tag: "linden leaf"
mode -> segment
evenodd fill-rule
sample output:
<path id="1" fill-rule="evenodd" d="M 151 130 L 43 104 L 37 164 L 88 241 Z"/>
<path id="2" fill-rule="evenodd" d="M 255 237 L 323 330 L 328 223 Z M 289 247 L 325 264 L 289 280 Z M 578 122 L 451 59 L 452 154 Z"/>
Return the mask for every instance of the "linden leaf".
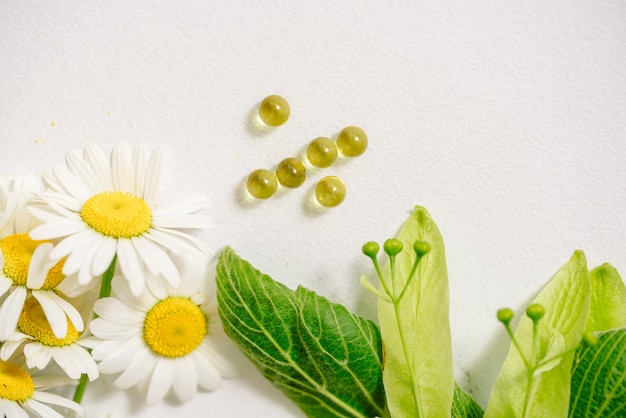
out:
<path id="1" fill-rule="evenodd" d="M 590 275 L 592 293 L 591 296 L 591 305 L 589 317 L 587 323 L 587 331 L 593 332 L 602 331 L 626 327 L 626 286 L 615 268 L 609 264 L 606 263 L 591 270 Z"/>
<path id="2" fill-rule="evenodd" d="M 382 385 L 381 342 L 377 327 L 371 322 L 349 312 L 345 307 L 330 302 L 311 291 L 301 288 L 294 292 L 255 269 L 247 262 L 236 255 L 232 249 L 226 248 L 219 257 L 217 269 L 217 293 L 220 317 L 226 332 L 265 377 L 290 398 L 310 417 L 362 417 L 385 416 L 384 405 L 384 394 Z"/>
<path id="3" fill-rule="evenodd" d="M 626 416 L 626 328 L 602 333 L 599 335 L 597 344 L 593 346 L 583 346 L 577 350 L 572 371 L 569 418 L 582 417 L 593 418 Z"/>
<path id="4" fill-rule="evenodd" d="M 518 351 L 512 344 L 504 364 L 494 384 L 485 414 L 485 418 L 518 417 L 549 418 L 566 417 L 568 410 L 573 353 L 563 355 L 558 363 L 548 363 L 549 370 L 544 369 L 540 376 L 528 376 L 528 371 L 525 363 Z M 538 345 L 541 354 L 539 358 L 545 358 L 552 344 L 552 350 L 563 346 L 562 352 L 575 348 L 581 340 L 589 312 L 590 300 L 590 284 L 585 257 L 581 251 L 576 251 L 570 259 L 554 276 L 532 303 L 544 306 L 546 314 L 539 322 L 538 331 Z M 519 322 L 515 336 L 523 353 L 531 353 L 533 349 L 533 321 L 525 315 Z M 555 333 L 561 334 L 563 338 L 555 338 Z"/>
<path id="5" fill-rule="evenodd" d="M 448 280 L 443 240 L 437 227 L 425 208 L 417 207 L 401 229 L 397 238 L 403 245 L 404 250 L 397 254 L 395 263 L 396 269 L 393 281 L 389 263 L 384 270 L 382 280 L 390 284 L 387 288 L 404 289 L 417 256 L 412 249 L 415 241 L 426 241 L 430 246 L 430 251 L 421 259 L 414 277 L 406 289 L 404 296 L 393 304 L 379 298 L 378 310 L 381 333 L 385 346 L 386 359 L 383 377 L 389 410 L 393 418 L 409 417 L 414 418 L 434 417 L 438 418 L 450 416 L 454 390 L 449 312 Z M 381 294 L 385 290 L 381 284 Z"/>
<path id="6" fill-rule="evenodd" d="M 456 383 L 454 389 L 454 394 L 451 412 L 451 418 L 483 418 L 483 411 L 479 404 L 468 394 L 461 389 Z"/>

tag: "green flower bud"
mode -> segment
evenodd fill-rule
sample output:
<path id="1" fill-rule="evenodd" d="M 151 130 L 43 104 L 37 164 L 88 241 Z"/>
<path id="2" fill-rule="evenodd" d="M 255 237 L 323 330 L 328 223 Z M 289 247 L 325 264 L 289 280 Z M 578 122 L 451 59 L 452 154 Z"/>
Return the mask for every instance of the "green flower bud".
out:
<path id="1" fill-rule="evenodd" d="M 543 306 L 538 304 L 533 304 L 528 307 L 526 311 L 526 315 L 535 322 L 539 321 L 545 314 L 545 310 Z"/>
<path id="2" fill-rule="evenodd" d="M 371 241 L 366 243 L 362 246 L 362 253 L 371 258 L 375 258 L 377 256 L 379 249 L 379 245 L 375 242 Z"/>
<path id="3" fill-rule="evenodd" d="M 416 253 L 418 257 L 422 257 L 429 253 L 431 249 L 431 246 L 429 242 L 421 240 L 416 240 L 413 245 L 413 248 Z"/>
<path id="4" fill-rule="evenodd" d="M 497 319 L 505 325 L 508 325 L 512 319 L 514 315 L 514 312 L 509 308 L 502 308 L 497 311 Z"/>
<path id="5" fill-rule="evenodd" d="M 393 238 L 386 240 L 383 246 L 385 253 L 386 253 L 391 257 L 395 256 L 396 255 L 401 252 L 403 248 L 403 244 L 398 240 L 394 238 Z"/>

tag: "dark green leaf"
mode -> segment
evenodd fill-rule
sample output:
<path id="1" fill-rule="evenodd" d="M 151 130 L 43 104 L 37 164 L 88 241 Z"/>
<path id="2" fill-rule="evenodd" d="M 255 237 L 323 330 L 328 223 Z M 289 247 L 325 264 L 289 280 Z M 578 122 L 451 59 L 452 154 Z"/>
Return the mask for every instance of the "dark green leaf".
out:
<path id="1" fill-rule="evenodd" d="M 219 311 L 225 331 L 244 353 L 271 382 L 295 402 L 309 417 L 370 417 L 383 415 L 384 396 L 382 383 L 381 342 L 377 327 L 371 322 L 350 313 L 342 305 L 334 304 L 310 291 L 300 288 L 294 292 L 255 269 L 247 262 L 238 257 L 231 248 L 227 248 L 220 254 L 217 270 L 217 280 Z"/>
<path id="2" fill-rule="evenodd" d="M 584 346 L 577 350 L 572 369 L 571 391 L 569 417 L 584 417 L 589 418 L 598 417 L 626 417 L 626 329 L 617 330 L 601 333 L 597 344 L 593 346 Z"/>
<path id="3" fill-rule="evenodd" d="M 451 412 L 451 418 L 482 418 L 484 413 L 480 406 L 470 395 L 465 392 L 455 383 L 452 407 Z"/>

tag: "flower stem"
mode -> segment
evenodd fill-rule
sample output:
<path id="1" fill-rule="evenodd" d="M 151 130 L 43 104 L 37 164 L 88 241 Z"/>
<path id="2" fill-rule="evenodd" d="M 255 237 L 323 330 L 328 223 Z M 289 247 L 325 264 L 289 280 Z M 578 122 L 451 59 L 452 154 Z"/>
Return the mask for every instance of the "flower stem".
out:
<path id="1" fill-rule="evenodd" d="M 111 285 L 115 270 L 117 258 L 115 255 L 112 261 L 107 270 L 103 273 L 99 297 L 100 299 L 105 298 L 110 296 L 112 288 L 112 285 Z M 88 382 L 88 378 L 87 374 L 82 374 L 74 394 L 73 401 L 80 404 L 82 400 Z"/>

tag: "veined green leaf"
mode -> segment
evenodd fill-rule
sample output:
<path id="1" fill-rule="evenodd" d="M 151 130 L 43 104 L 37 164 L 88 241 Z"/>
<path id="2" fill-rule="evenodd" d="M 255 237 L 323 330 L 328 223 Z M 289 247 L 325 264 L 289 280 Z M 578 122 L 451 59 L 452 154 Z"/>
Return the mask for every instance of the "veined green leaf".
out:
<path id="1" fill-rule="evenodd" d="M 587 323 L 587 330 L 591 332 L 604 331 L 620 328 L 626 328 L 626 287 L 619 274 L 615 268 L 609 264 L 606 263 L 591 270 L 590 275 L 592 293 L 591 294 L 591 305 L 589 317 Z"/>
<path id="2" fill-rule="evenodd" d="M 538 376 L 533 377 L 528 371 L 523 359 L 513 344 L 492 390 L 485 416 L 486 418 L 517 417 L 550 418 L 566 417 L 568 409 L 573 352 L 562 356 L 558 364 Z M 581 251 L 576 251 L 569 261 L 562 267 L 534 300 L 532 304 L 539 304 L 545 307 L 546 315 L 539 321 L 538 332 L 538 358 L 546 361 L 551 341 L 555 343 L 554 333 L 561 333 L 564 339 L 557 344 L 564 346 L 564 351 L 574 349 L 581 340 L 590 307 L 590 284 L 585 257 Z M 522 350 L 528 358 L 533 350 L 533 321 L 525 315 L 520 321 L 514 336 Z"/>
<path id="3" fill-rule="evenodd" d="M 382 380 L 381 347 L 380 335 L 375 324 L 349 312 L 341 305 L 334 304 L 310 291 L 300 288 L 294 292 L 255 269 L 247 262 L 236 255 L 232 249 L 226 248 L 219 257 L 217 269 L 217 280 L 219 312 L 225 331 L 244 353 L 270 381 L 296 403 L 309 417 L 362 417 L 385 416 Z"/>
<path id="4" fill-rule="evenodd" d="M 386 354 L 383 378 L 389 410 L 393 418 L 423 418 L 430 417 L 441 418 L 450 416 L 454 389 L 449 321 L 449 301 L 447 272 L 443 240 L 437 227 L 425 208 L 416 207 L 413 213 L 400 230 L 397 239 L 402 242 L 404 250 L 396 256 L 396 269 L 393 282 L 389 265 L 384 269 L 382 278 L 396 294 L 404 287 L 415 262 L 416 254 L 412 249 L 416 240 L 427 241 L 432 248 L 420 261 L 414 278 L 409 284 L 405 294 L 397 303 L 390 303 L 379 298 L 378 303 L 379 321 Z M 382 285 L 380 291 L 384 293 Z"/>
<path id="5" fill-rule="evenodd" d="M 454 394 L 451 413 L 451 418 L 483 418 L 483 411 L 479 404 L 468 394 L 461 389 L 456 383 L 454 389 Z"/>
<path id="6" fill-rule="evenodd" d="M 592 346 L 585 345 L 577 350 L 572 371 L 571 395 L 569 417 L 575 418 L 580 417 L 590 418 L 611 417 L 621 417 L 626 416 L 626 329 L 605 332 L 600 334 L 596 345 Z"/>

